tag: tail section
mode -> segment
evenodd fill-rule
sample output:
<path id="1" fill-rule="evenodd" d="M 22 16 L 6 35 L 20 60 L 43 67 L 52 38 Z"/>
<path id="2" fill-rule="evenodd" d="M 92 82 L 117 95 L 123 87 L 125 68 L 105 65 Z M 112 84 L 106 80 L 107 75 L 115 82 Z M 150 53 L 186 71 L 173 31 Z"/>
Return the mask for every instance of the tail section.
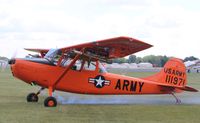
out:
<path id="1" fill-rule="evenodd" d="M 165 65 L 162 70 L 158 73 L 152 76 L 146 78 L 144 79 L 153 81 L 158 82 L 158 86 L 159 85 L 166 88 L 166 87 L 172 89 L 177 89 L 187 91 L 197 92 L 197 90 L 193 88 L 186 86 L 187 85 L 187 81 L 186 68 L 182 60 L 175 58 L 171 58 Z"/>

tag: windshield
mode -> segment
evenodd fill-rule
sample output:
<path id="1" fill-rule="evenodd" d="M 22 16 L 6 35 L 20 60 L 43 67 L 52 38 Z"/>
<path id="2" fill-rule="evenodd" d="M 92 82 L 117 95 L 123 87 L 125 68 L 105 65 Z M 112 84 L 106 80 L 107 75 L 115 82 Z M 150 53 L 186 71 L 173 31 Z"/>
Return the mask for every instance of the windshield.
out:
<path id="1" fill-rule="evenodd" d="M 47 54 L 46 54 L 44 58 L 51 62 L 55 64 L 57 64 L 58 61 L 62 54 L 62 51 L 59 49 L 50 49 Z"/>

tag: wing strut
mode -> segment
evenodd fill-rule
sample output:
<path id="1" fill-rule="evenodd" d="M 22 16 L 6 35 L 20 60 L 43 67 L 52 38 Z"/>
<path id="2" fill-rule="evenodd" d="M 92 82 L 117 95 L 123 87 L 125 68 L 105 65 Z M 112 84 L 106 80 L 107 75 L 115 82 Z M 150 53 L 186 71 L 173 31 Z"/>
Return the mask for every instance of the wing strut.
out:
<path id="1" fill-rule="evenodd" d="M 66 67 L 62 74 L 61 74 L 55 82 L 50 88 L 52 88 L 53 90 L 51 91 L 53 91 L 56 86 L 60 81 L 67 73 L 75 63 L 80 57 L 82 55 L 78 54 L 77 54 L 73 60 L 69 65 L 70 66 Z M 50 97 L 52 92 L 50 92 L 48 92 L 50 93 Z M 50 91 L 51 89 L 48 90 Z"/>
<path id="2" fill-rule="evenodd" d="M 69 65 L 70 66 L 66 67 L 66 69 L 64 71 L 56 81 L 55 80 L 54 87 L 55 87 L 65 75 L 66 73 L 67 75 L 67 73 L 70 69 L 80 57 L 80 54 L 77 54 L 73 60 Z"/>

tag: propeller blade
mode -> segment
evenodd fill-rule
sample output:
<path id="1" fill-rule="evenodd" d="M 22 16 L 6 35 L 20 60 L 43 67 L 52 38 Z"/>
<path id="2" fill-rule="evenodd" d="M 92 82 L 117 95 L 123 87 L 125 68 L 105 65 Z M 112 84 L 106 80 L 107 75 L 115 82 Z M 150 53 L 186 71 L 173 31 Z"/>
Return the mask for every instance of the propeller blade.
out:
<path id="1" fill-rule="evenodd" d="M 15 51 L 12 56 L 11 59 L 15 59 L 17 55 L 18 51 L 19 50 L 15 50 Z"/>

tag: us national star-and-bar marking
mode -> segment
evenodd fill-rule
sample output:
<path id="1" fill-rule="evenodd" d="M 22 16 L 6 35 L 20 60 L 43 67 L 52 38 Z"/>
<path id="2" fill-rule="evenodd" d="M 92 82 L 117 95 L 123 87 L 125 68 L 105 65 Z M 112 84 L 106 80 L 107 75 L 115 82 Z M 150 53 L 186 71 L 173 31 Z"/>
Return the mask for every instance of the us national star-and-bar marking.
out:
<path id="1" fill-rule="evenodd" d="M 105 80 L 105 77 L 100 75 L 99 75 L 94 78 L 89 78 L 89 83 L 93 83 L 96 88 L 102 88 L 106 85 L 109 86 L 110 85 L 110 81 L 109 80 Z"/>

